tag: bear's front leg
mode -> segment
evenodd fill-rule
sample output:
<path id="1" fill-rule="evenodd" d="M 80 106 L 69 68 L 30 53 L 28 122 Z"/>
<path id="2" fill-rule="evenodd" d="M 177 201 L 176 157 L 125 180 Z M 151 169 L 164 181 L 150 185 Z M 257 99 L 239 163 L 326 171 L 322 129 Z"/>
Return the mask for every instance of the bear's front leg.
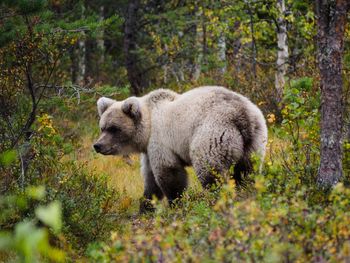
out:
<path id="1" fill-rule="evenodd" d="M 141 153 L 141 173 L 143 177 L 144 181 L 144 192 L 143 197 L 140 201 L 140 213 L 144 213 L 148 211 L 153 211 L 154 209 L 153 204 L 152 206 L 151 201 L 154 196 L 160 200 L 162 199 L 164 195 L 162 191 L 157 184 L 155 180 L 154 175 L 150 166 L 148 155 L 143 153 L 142 155 Z"/>
<path id="2" fill-rule="evenodd" d="M 181 196 L 187 186 L 187 175 L 186 170 L 181 166 L 170 167 L 159 167 L 153 171 L 154 173 L 156 181 L 167 198 L 170 205 L 173 205 L 173 201 Z"/>
<path id="3" fill-rule="evenodd" d="M 148 148 L 148 152 L 149 162 L 154 175 L 155 181 L 162 191 L 167 198 L 170 204 L 177 198 L 181 195 L 187 186 L 187 174 L 182 161 L 179 158 L 172 150 L 158 143 L 154 140 L 151 140 Z"/>

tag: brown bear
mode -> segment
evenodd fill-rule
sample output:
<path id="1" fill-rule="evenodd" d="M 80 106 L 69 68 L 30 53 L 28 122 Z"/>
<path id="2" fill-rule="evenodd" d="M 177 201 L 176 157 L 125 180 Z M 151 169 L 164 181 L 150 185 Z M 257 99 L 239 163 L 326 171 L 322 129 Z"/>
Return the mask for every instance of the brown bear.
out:
<path id="1" fill-rule="evenodd" d="M 228 171 L 234 164 L 234 179 L 239 180 L 242 173 L 249 172 L 251 165 L 251 153 L 257 153 L 263 160 L 267 141 L 267 129 L 265 119 L 261 111 L 246 97 L 222 87 L 214 86 L 206 86 L 193 89 L 182 94 L 178 94 L 172 91 L 161 89 L 153 91 L 142 97 L 131 97 L 123 101 L 117 101 L 103 97 L 98 100 L 97 105 L 100 118 L 101 135 L 94 145 L 96 152 L 107 155 L 123 155 L 131 153 L 141 153 L 141 172 L 144 179 L 144 199 L 151 199 L 153 195 L 160 199 L 165 195 L 170 202 L 180 196 L 187 185 L 187 176 L 185 166 L 193 166 L 199 180 L 203 187 L 207 187 L 215 182 L 216 177 L 213 173 L 219 174 Z"/>

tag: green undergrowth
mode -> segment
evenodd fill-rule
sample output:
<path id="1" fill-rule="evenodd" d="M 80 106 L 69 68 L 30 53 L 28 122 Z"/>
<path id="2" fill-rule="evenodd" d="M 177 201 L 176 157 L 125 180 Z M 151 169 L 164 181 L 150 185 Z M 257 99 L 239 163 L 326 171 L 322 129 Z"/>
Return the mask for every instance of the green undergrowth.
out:
<path id="1" fill-rule="evenodd" d="M 298 262 L 321 261 L 339 262 L 348 260 L 350 256 L 350 189 L 339 183 L 331 192 L 320 199 L 320 195 L 314 194 L 319 190 L 302 187 L 295 192 L 275 192 L 268 189 L 269 175 L 257 177 L 254 185 L 248 194 L 243 192 L 244 198 L 240 196 L 242 190 L 237 190 L 232 180 L 215 192 L 197 192 L 189 191 L 184 195 L 175 208 L 170 208 L 159 203 L 154 214 L 138 217 L 125 224 L 123 230 L 112 232 L 110 240 L 102 243 L 95 243 L 90 246 L 87 253 L 91 260 L 95 262 L 230 262 Z"/>

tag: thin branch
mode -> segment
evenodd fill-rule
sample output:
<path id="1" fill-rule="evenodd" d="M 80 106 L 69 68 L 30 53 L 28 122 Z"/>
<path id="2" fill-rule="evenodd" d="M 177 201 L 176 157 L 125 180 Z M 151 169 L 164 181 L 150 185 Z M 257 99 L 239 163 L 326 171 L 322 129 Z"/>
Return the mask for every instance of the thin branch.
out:
<path id="1" fill-rule="evenodd" d="M 90 28 L 86 26 L 82 27 L 76 29 L 72 29 L 68 30 L 69 29 L 56 28 L 52 29 L 52 33 L 75 33 L 86 32 L 90 31 Z"/>
<path id="2" fill-rule="evenodd" d="M 35 97 L 35 93 L 32 78 L 31 65 L 27 64 L 26 64 L 25 68 L 25 72 L 27 80 L 27 87 L 30 93 L 31 98 L 32 102 L 32 109 L 30 114 L 25 124 L 16 138 L 13 142 L 11 146 L 14 147 L 16 146 L 19 141 L 22 136 L 23 136 L 24 132 L 28 130 L 35 120 L 35 116 L 37 108 L 37 101 Z"/>
<path id="3" fill-rule="evenodd" d="M 24 189 L 25 173 L 24 162 L 22 154 L 19 148 L 17 147 L 15 147 L 17 153 L 20 159 L 21 167 L 21 175 L 19 179 L 20 179 L 20 185 L 22 192 Z M 11 122 L 8 117 L 8 116 L 4 114 L 4 118 L 6 123 L 8 127 L 13 140 L 16 138 L 13 127 L 12 126 Z"/>

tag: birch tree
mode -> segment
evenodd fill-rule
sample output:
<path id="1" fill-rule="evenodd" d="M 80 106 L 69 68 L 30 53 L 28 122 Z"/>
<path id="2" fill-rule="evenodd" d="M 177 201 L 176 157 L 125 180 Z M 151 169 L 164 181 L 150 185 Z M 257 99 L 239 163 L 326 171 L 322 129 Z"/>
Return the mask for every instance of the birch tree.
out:
<path id="1" fill-rule="evenodd" d="M 287 41 L 287 25 L 286 21 L 284 17 L 286 12 L 285 0 L 277 0 L 276 4 L 277 4 L 278 17 L 277 20 L 277 37 L 278 43 L 277 60 L 276 64 L 277 66 L 277 70 L 275 76 L 275 85 L 277 96 L 277 102 L 280 103 L 283 96 L 283 92 L 285 84 L 285 77 L 288 67 L 288 61 L 289 55 Z"/>
<path id="2" fill-rule="evenodd" d="M 223 74 L 225 73 L 227 68 L 226 55 L 226 38 L 225 31 L 226 30 L 222 29 L 219 36 L 218 41 L 218 59 L 220 63 L 219 73 Z"/>
<path id="3" fill-rule="evenodd" d="M 72 61 L 72 79 L 73 83 L 75 83 L 79 85 L 83 85 L 85 80 L 86 68 L 86 48 L 85 37 L 85 33 L 86 32 L 82 31 L 76 45 L 71 57 Z M 84 18 L 85 14 L 85 7 L 83 1 L 80 6 L 80 14 L 81 18 Z"/>
<path id="4" fill-rule="evenodd" d="M 78 44 L 77 54 L 78 64 L 78 72 L 76 82 L 81 85 L 82 83 L 83 85 L 85 77 L 86 69 L 86 45 L 84 37 L 84 33 L 82 31 L 82 35 L 83 35 L 81 39 L 79 39 Z"/>
<path id="5" fill-rule="evenodd" d="M 193 72 L 192 77 L 192 81 L 197 81 L 199 78 L 201 73 L 201 69 L 203 57 L 203 8 L 199 6 L 195 14 L 196 22 L 197 20 L 196 29 L 196 39 L 195 41 L 196 55 Z"/>

